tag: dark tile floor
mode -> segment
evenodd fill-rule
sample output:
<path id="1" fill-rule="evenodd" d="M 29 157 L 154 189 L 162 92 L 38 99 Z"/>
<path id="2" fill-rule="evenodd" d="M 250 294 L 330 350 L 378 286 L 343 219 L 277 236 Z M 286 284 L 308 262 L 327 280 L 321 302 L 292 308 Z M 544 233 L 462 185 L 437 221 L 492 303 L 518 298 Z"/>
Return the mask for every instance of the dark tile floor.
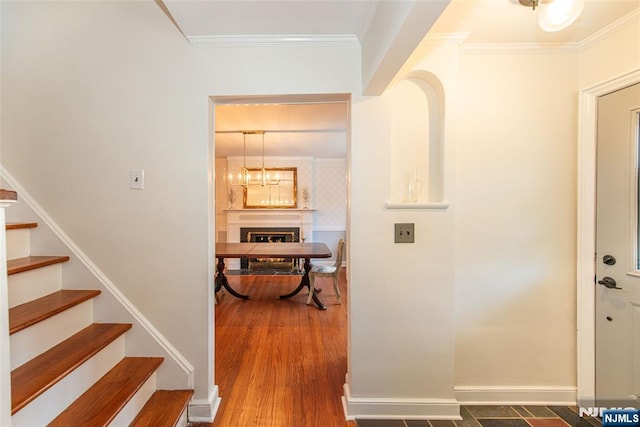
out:
<path id="1" fill-rule="evenodd" d="M 461 412 L 462 420 L 449 421 L 443 420 L 418 421 L 414 420 L 357 420 L 357 427 L 569 427 L 601 427 L 601 421 L 596 418 L 579 418 L 576 407 L 560 406 L 461 406 Z"/>

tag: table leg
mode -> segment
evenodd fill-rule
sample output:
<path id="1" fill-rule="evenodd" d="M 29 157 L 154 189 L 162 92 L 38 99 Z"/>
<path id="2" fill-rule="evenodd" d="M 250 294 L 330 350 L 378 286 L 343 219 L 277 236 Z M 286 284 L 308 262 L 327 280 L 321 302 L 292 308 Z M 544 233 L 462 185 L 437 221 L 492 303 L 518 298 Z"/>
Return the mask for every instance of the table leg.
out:
<path id="1" fill-rule="evenodd" d="M 290 293 L 279 297 L 281 299 L 287 299 L 292 297 L 298 294 L 304 288 L 310 289 L 310 283 L 308 274 L 311 268 L 310 258 L 305 258 L 304 268 L 305 272 L 301 279 L 300 283 L 297 288 Z M 320 292 L 320 289 L 314 289 L 314 293 L 312 297 L 314 302 L 321 309 L 326 310 L 327 308 L 321 301 L 318 297 L 318 292 Z"/>
<path id="2" fill-rule="evenodd" d="M 224 273 L 225 264 L 224 263 L 224 258 L 220 257 L 219 256 L 217 266 L 217 273 L 215 279 L 215 293 L 219 292 L 223 286 L 229 293 L 238 298 L 248 300 L 250 296 L 241 294 L 234 290 L 229 284 L 226 276 Z"/>

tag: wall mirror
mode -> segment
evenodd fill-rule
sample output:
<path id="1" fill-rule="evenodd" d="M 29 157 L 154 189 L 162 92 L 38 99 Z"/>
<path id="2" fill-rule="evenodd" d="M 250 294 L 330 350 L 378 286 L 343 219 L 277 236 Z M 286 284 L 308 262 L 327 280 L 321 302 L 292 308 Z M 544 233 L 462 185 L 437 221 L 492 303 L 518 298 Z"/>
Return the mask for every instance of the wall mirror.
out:
<path id="1" fill-rule="evenodd" d="M 248 185 L 243 188 L 243 207 L 249 209 L 280 208 L 297 208 L 297 168 L 264 168 L 264 178 L 262 169 L 247 169 L 248 179 Z"/>

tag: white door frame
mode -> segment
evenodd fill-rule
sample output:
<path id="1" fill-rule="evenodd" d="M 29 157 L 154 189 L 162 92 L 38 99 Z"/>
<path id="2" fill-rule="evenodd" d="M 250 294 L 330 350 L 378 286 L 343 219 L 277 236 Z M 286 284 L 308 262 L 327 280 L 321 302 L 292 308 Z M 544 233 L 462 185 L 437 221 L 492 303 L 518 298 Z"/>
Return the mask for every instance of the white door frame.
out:
<path id="1" fill-rule="evenodd" d="M 595 407 L 595 301 L 595 237 L 596 225 L 595 221 L 596 193 L 597 98 L 612 92 L 640 82 L 640 69 L 580 91 L 578 142 L 578 198 L 577 221 L 577 397 L 579 406 L 588 407 Z"/>

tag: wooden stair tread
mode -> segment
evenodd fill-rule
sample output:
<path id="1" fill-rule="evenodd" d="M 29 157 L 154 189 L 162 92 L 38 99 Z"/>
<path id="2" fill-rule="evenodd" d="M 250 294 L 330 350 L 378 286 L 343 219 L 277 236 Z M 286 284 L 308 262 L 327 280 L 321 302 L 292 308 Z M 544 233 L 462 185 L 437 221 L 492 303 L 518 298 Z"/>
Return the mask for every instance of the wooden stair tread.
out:
<path id="1" fill-rule="evenodd" d="M 65 310 L 99 295 L 102 292 L 98 290 L 61 290 L 45 296 L 9 309 L 9 333 L 13 334 L 51 317 Z"/>
<path id="2" fill-rule="evenodd" d="M 12 415 L 54 385 L 79 366 L 132 327 L 132 324 L 92 324 L 72 336 L 31 360 L 13 370 L 11 374 L 12 388 Z"/>
<path id="3" fill-rule="evenodd" d="M 0 200 L 17 200 L 17 192 L 13 190 L 0 189 Z"/>
<path id="4" fill-rule="evenodd" d="M 8 275 L 10 275 L 55 264 L 69 261 L 69 256 L 29 256 L 27 257 L 18 258 L 7 261 L 7 265 Z"/>
<path id="5" fill-rule="evenodd" d="M 155 371 L 164 359 L 160 357 L 126 357 L 75 401 L 47 426 L 52 427 L 58 426 L 65 427 L 78 424 L 81 419 L 85 422 L 90 421 L 92 427 L 105 426 L 111 422 L 136 392 Z"/>
<path id="6" fill-rule="evenodd" d="M 130 425 L 129 427 L 144 427 L 148 426 L 163 427 L 174 427 L 179 420 L 193 394 L 193 390 L 157 390 L 151 397 Z"/>
<path id="7" fill-rule="evenodd" d="M 6 225 L 6 230 L 19 229 L 23 229 L 36 228 L 38 224 L 35 222 L 7 222 Z"/>

